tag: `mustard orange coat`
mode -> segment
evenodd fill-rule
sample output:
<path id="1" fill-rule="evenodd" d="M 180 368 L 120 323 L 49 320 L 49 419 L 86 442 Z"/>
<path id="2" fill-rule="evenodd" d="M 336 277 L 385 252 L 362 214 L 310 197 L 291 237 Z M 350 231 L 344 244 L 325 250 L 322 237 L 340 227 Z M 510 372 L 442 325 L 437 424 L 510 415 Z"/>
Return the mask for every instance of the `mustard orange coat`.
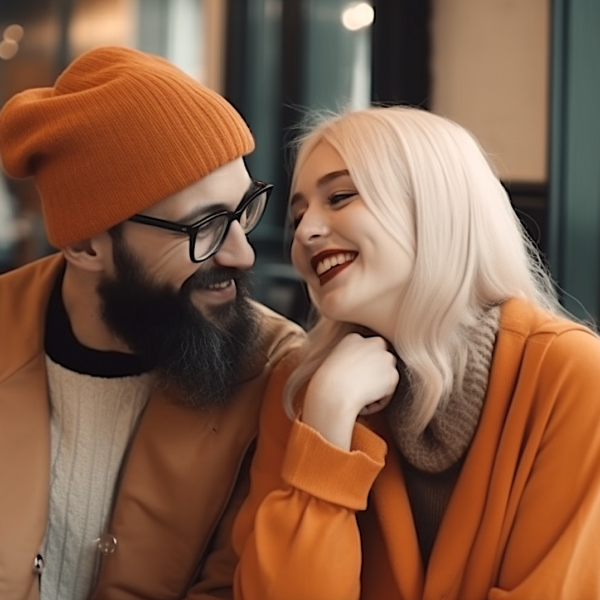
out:
<path id="1" fill-rule="evenodd" d="M 256 306 L 262 322 L 256 361 L 248 365 L 248 376 L 236 389 L 230 403 L 215 410 L 192 410 L 177 400 L 177 389 L 158 389 L 150 397 L 123 461 L 107 531 L 118 539 L 114 552 L 103 557 L 91 600 L 205 600 L 230 596 L 235 558 L 231 545 L 231 524 L 247 489 L 247 450 L 255 438 L 260 404 L 275 363 L 304 339 L 300 328 L 264 307 Z M 64 260 L 56 254 L 6 274 L 0 277 L 0 600 L 39 600 L 39 581 L 33 565 L 43 539 L 47 523 L 50 478 L 50 445 L 49 406 L 43 342 L 47 299 Z"/>
<path id="2" fill-rule="evenodd" d="M 284 414 L 278 397 L 292 363 L 279 371 L 263 408 L 258 446 L 251 472 L 251 492 L 234 525 L 234 548 L 241 557 L 235 580 L 236 600 L 588 600 L 600 599 L 600 340 L 583 327 L 547 314 L 520 300 L 510 300 L 503 305 L 486 397 L 480 421 L 442 521 L 426 573 L 421 560 L 411 510 L 397 453 L 381 414 L 356 425 L 350 453 L 327 443 L 319 434 L 299 421 L 291 423 Z"/>

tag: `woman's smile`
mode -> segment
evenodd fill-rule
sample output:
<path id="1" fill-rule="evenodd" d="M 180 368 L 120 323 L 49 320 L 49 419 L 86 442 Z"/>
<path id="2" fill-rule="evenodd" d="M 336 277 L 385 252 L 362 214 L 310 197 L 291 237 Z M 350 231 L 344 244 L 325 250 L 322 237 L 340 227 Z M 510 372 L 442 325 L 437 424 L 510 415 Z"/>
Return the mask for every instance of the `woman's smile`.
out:
<path id="1" fill-rule="evenodd" d="M 320 252 L 311 259 L 311 264 L 320 281 L 320 286 L 324 285 L 355 260 L 358 255 L 357 252 L 346 251 L 342 250 L 333 249 Z"/>

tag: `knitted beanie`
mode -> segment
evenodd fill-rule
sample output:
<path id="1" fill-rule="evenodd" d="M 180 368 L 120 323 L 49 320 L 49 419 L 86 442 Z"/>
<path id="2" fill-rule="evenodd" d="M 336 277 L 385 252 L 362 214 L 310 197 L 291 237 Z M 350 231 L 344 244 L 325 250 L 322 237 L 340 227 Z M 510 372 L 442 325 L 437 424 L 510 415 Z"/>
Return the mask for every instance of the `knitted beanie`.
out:
<path id="1" fill-rule="evenodd" d="M 100 47 L 81 55 L 58 78 L 53 87 L 30 89 L 16 95 L 7 102 L 0 114 L 0 153 L 6 174 L 20 178 L 33 176 L 41 198 L 48 241 L 57 248 L 94 236 L 190 185 L 219 167 L 252 151 L 254 147 L 253 137 L 243 119 L 227 101 L 215 92 L 203 86 L 161 57 L 122 47 Z"/>

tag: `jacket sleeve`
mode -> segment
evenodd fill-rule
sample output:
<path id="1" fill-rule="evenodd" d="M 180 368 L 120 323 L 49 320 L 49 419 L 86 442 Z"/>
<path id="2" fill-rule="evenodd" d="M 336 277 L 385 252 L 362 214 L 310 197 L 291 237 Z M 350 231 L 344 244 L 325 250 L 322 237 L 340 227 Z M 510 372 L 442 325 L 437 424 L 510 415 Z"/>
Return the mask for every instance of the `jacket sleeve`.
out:
<path id="1" fill-rule="evenodd" d="M 251 490 L 234 524 L 233 545 L 240 558 L 234 581 L 234 597 L 238 600 L 353 600 L 359 597 L 361 561 L 360 538 L 354 512 L 365 508 L 368 494 L 373 482 L 383 465 L 386 448 L 385 442 L 363 425 L 356 424 L 351 451 L 346 452 L 330 444 L 314 430 L 299 421 L 290 422 L 284 413 L 281 400 L 283 386 L 291 367 L 288 363 L 275 379 L 263 406 L 257 448 L 251 470 Z"/>
<path id="2" fill-rule="evenodd" d="M 600 597 L 600 340 L 585 331 L 569 331 L 558 336 L 550 345 L 537 374 L 536 404 L 547 409 L 537 411 L 537 418 L 543 425 L 532 419 L 529 439 L 538 438 L 533 449 L 526 443 L 522 449 L 523 461 L 532 453 L 531 466 L 522 484 L 523 488 L 510 530 L 506 532 L 507 546 L 499 568 L 498 586 L 490 590 L 487 600 L 530 600 L 534 598 L 551 598 L 555 600 L 582 600 Z M 515 485 L 521 485 L 517 471 Z"/>

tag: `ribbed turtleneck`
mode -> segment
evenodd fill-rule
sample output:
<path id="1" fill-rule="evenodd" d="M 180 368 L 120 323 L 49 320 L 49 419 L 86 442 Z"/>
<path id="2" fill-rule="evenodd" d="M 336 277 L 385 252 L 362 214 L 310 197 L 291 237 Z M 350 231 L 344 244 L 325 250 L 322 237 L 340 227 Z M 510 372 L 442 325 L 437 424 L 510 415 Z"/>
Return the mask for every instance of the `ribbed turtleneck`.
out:
<path id="1" fill-rule="evenodd" d="M 401 386 L 386 411 L 388 422 L 401 457 L 405 481 L 410 501 L 424 564 L 427 565 L 436 535 L 466 453 L 473 437 L 479 421 L 488 384 L 494 344 L 500 317 L 500 307 L 496 306 L 484 312 L 476 324 L 468 329 L 465 338 L 468 344 L 466 369 L 461 387 L 453 389 L 449 397 L 441 404 L 424 431 L 416 431 L 413 426 L 416 407 L 407 385 Z"/>

